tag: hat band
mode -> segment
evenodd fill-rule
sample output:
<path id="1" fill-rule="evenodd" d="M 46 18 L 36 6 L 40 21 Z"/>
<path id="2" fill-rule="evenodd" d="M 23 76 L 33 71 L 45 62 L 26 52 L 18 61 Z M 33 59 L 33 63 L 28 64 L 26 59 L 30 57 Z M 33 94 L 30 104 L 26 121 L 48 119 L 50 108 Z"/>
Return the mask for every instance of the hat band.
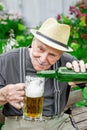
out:
<path id="1" fill-rule="evenodd" d="M 55 43 L 60 45 L 68 49 L 68 46 L 64 44 L 53 39 L 49 37 L 48 37 L 40 32 L 38 31 L 35 33 L 53 42 L 55 42 Z"/>

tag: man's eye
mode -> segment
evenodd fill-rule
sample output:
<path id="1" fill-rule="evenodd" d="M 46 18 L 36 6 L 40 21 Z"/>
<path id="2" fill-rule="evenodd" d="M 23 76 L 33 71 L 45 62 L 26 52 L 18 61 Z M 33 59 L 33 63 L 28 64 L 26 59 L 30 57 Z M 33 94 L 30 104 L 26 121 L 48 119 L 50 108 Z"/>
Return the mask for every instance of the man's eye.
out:
<path id="1" fill-rule="evenodd" d="M 40 51 L 43 51 L 43 48 L 39 48 Z"/>
<path id="2" fill-rule="evenodd" d="M 55 57 L 57 55 L 51 54 L 49 55 Z"/>

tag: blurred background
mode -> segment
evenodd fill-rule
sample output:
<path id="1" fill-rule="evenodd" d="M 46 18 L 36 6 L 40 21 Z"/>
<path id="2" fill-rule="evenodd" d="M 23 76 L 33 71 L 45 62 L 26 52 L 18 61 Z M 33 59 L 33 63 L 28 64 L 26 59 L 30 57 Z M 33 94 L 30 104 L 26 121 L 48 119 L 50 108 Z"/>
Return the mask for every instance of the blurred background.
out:
<path id="1" fill-rule="evenodd" d="M 64 13 L 65 15 L 69 15 L 69 6 L 73 5 L 79 0 L 0 0 L 0 2 L 2 2 L 5 7 L 5 11 L 11 13 L 16 13 L 20 15 L 24 20 L 27 26 L 30 27 L 34 27 L 40 24 L 40 22 L 41 22 L 48 18 L 49 17 L 56 17 L 58 13 L 59 14 Z"/>
<path id="2" fill-rule="evenodd" d="M 45 20 L 50 17 L 52 17 L 56 18 L 58 22 L 63 23 L 70 25 L 71 30 L 69 39 L 68 44 L 73 50 L 73 51 L 71 54 L 75 56 L 80 60 L 83 59 L 86 63 L 87 61 L 87 0 L 0 0 L 0 53 L 4 53 L 7 52 L 12 49 L 20 47 L 28 46 L 31 44 L 33 37 L 29 30 L 31 28 L 39 28 L 44 20 Z M 77 103 L 76 105 L 79 106 L 87 106 L 87 86 L 84 87 L 86 88 L 82 88 L 83 101 Z M 0 122 L 0 129 L 3 124 L 5 124 L 3 122 L 4 120 Z M 2 109 L 2 106 L 0 106 L 0 109 Z M 2 115 L 0 115 L 1 119 L 2 117 Z M 78 89 L 78 86 L 75 88 Z"/>
<path id="3" fill-rule="evenodd" d="M 70 38 L 68 43 L 70 47 L 74 50 L 71 54 L 75 56 L 79 59 L 84 59 L 86 63 L 87 61 L 87 56 L 86 58 L 87 52 L 86 50 L 87 46 L 87 0 L 0 0 L 0 44 L 0 53 L 3 53 L 10 50 L 10 49 L 25 46 L 27 46 L 31 44 L 33 36 L 32 35 L 29 31 L 30 28 L 39 28 L 43 21 L 50 17 L 54 17 L 59 21 L 57 22 L 64 23 L 70 25 L 71 29 L 71 31 Z"/>

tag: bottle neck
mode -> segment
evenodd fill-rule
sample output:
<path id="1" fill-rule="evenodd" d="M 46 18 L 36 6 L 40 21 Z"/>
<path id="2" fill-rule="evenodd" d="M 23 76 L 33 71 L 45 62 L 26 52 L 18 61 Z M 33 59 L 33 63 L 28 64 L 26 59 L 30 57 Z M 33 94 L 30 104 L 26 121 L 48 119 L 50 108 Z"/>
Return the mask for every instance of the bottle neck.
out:
<path id="1" fill-rule="evenodd" d="M 41 77 L 50 78 L 56 78 L 56 71 L 54 70 L 45 70 L 43 71 L 39 71 L 37 72 L 37 76 Z"/>

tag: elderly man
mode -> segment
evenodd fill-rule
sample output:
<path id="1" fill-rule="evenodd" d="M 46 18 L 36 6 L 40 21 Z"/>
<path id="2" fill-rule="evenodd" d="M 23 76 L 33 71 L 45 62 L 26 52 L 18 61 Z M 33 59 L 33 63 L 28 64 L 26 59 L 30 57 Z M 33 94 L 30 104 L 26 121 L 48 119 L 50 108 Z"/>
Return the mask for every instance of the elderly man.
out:
<path id="1" fill-rule="evenodd" d="M 37 71 L 51 69 L 56 69 L 61 66 L 66 66 L 67 61 L 68 63 L 68 67 L 73 66 L 74 70 L 74 71 L 79 72 L 80 68 L 82 72 L 86 72 L 86 67 L 83 61 L 77 62 L 76 58 L 64 52 L 68 52 L 73 50 L 69 47 L 67 45 L 70 33 L 70 28 L 68 25 L 59 23 L 53 18 L 48 18 L 42 25 L 39 30 L 33 29 L 30 30 L 34 36 L 34 38 L 32 42 L 31 47 L 27 48 L 21 48 L 15 49 L 7 53 L 0 55 L 0 104 L 3 105 L 3 113 L 5 116 L 5 123 L 2 128 L 2 130 L 75 130 L 75 129 L 70 120 L 68 114 L 64 114 L 64 108 L 67 102 L 70 90 L 70 87 L 68 83 L 63 82 L 59 82 L 54 79 L 47 78 L 45 79 L 44 92 L 44 96 L 43 115 L 43 119 L 45 116 L 45 119 L 41 121 L 29 121 L 25 120 L 22 118 L 23 112 L 24 111 L 22 111 L 25 92 L 25 77 L 28 75 L 36 75 Z"/>

